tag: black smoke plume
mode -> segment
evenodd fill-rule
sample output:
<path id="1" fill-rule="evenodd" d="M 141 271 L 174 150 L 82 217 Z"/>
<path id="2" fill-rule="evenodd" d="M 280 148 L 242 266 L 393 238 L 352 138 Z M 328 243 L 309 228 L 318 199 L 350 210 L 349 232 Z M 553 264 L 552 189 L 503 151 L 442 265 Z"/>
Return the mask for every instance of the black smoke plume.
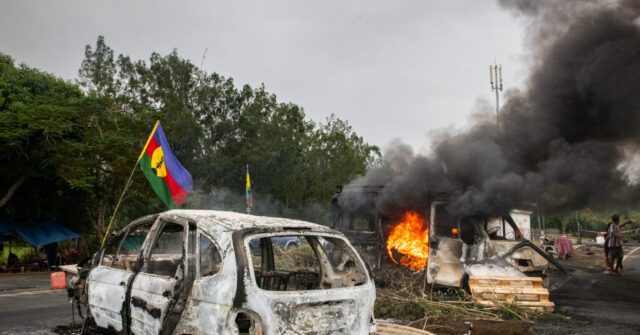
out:
<path id="1" fill-rule="evenodd" d="M 394 142 L 385 152 L 380 166 L 370 169 L 366 175 L 354 181 L 352 185 L 382 186 L 376 205 L 386 215 L 398 210 L 425 208 L 429 193 L 446 192 L 453 195 L 449 210 L 462 215 L 477 213 L 497 215 L 526 202 L 544 203 L 550 209 L 604 208 L 610 205 L 635 205 L 639 194 L 632 171 L 631 159 L 639 154 L 640 132 L 640 1 L 499 0 L 499 4 L 528 24 L 527 42 L 531 64 L 531 74 L 523 90 L 511 90 L 505 94 L 506 103 L 501 110 L 500 131 L 496 127 L 495 116 L 481 118 L 466 132 L 459 134 L 446 134 L 435 137 L 429 156 L 415 155 L 409 146 Z M 344 191 L 339 201 L 345 207 L 357 207 L 361 199 Z"/>

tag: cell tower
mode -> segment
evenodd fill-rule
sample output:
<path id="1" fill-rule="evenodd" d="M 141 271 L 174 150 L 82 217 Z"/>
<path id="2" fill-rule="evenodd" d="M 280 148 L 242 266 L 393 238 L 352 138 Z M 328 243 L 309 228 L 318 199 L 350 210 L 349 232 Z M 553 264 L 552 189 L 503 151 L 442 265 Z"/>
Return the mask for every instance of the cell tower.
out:
<path id="1" fill-rule="evenodd" d="M 502 66 L 495 64 L 489 66 L 490 74 L 490 78 L 491 90 L 496 92 L 496 124 L 498 133 L 500 132 L 500 128 L 499 109 L 500 108 L 499 101 L 500 94 L 503 90 L 502 71 Z M 495 76 L 495 82 L 493 81 Z"/>

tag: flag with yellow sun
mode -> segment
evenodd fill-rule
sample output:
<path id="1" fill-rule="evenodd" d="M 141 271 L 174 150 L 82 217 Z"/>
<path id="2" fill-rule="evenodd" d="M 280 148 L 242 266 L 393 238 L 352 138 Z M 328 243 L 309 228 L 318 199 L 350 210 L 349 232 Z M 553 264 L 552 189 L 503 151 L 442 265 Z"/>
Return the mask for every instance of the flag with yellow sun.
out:
<path id="1" fill-rule="evenodd" d="M 142 152 L 138 160 L 142 171 L 150 183 L 153 189 L 160 199 L 170 208 L 178 208 L 184 201 L 188 193 L 192 190 L 193 182 L 191 174 L 182 166 L 173 153 L 166 138 L 159 121 L 157 121 L 151 134 L 148 139 Z"/>

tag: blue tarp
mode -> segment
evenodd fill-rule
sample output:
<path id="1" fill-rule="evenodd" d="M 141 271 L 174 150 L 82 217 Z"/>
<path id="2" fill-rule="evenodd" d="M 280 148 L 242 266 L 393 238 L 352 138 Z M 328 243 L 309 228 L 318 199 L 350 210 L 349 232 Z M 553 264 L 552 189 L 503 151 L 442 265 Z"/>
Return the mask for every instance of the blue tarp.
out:
<path id="1" fill-rule="evenodd" d="M 0 243 L 2 242 L 9 241 L 15 239 L 15 238 L 10 232 L 8 228 L 9 227 L 4 221 L 0 221 Z"/>
<path id="2" fill-rule="evenodd" d="M 7 241 L 19 237 L 34 246 L 39 247 L 52 243 L 80 237 L 78 234 L 60 225 L 54 221 L 46 221 L 40 222 L 30 225 L 19 223 L 9 223 L 4 221 L 0 221 L 0 241 Z"/>

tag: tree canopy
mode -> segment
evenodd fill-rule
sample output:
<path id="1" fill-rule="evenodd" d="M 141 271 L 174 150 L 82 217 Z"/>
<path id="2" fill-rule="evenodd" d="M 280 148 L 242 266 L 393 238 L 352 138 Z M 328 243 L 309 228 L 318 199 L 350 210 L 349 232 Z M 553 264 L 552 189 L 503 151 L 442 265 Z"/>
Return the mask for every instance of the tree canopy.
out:
<path id="1" fill-rule="evenodd" d="M 254 213 L 312 218 L 308 207 L 327 209 L 336 187 L 365 172 L 366 166 L 379 156 L 379 149 L 366 143 L 347 123 L 332 115 L 320 124 L 307 119 L 302 108 L 296 104 L 279 102 L 265 87 L 236 86 L 232 80 L 216 73 L 206 73 L 174 51 L 164 56 L 153 52 L 148 60 L 134 60 L 123 54 L 117 56 L 100 35 L 94 47 L 88 45 L 75 84 L 24 65 L 16 66 L 10 56 L 0 55 L 0 156 L 5 163 L 0 168 L 0 217 L 9 220 L 25 220 L 58 219 L 62 223 L 83 233 L 96 232 L 100 237 L 156 118 L 160 119 L 174 153 L 194 178 L 194 190 L 184 206 L 194 208 L 209 207 L 242 210 L 246 166 L 249 165 L 257 204 Z M 154 195 L 141 173 L 136 173 L 119 217 L 121 224 L 136 216 L 163 210 L 162 204 Z M 271 202 L 268 206 L 260 206 L 260 201 Z M 209 195 L 226 195 L 230 200 Z"/>

